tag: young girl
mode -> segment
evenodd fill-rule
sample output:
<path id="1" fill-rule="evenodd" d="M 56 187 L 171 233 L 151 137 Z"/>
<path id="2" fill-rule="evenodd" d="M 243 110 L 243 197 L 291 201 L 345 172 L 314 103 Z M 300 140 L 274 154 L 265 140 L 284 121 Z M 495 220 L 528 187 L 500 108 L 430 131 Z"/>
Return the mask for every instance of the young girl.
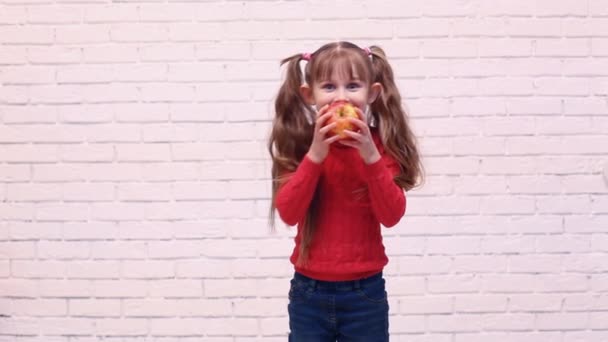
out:
<path id="1" fill-rule="evenodd" d="M 381 226 L 391 227 L 398 223 L 405 211 L 406 202 L 404 192 L 418 184 L 422 174 L 418 151 L 404 111 L 391 68 L 382 49 L 375 46 L 363 49 L 349 42 L 325 44 L 313 53 L 296 54 L 280 62 L 287 65 L 287 76 L 279 91 L 275 104 L 276 113 L 268 146 L 272 161 L 273 190 L 270 218 L 273 225 L 275 208 L 285 223 L 298 226 L 294 250 L 290 259 L 296 268 L 289 294 L 289 341 L 363 341 L 367 342 L 388 341 L 388 304 L 382 269 L 388 262 L 382 241 Z M 328 134 L 337 124 L 327 122 L 332 114 L 328 109 L 329 105 L 338 100 L 350 101 L 362 119 L 349 119 L 356 129 L 345 131 L 349 139 Z M 307 61 L 302 75 L 300 61 Z"/>

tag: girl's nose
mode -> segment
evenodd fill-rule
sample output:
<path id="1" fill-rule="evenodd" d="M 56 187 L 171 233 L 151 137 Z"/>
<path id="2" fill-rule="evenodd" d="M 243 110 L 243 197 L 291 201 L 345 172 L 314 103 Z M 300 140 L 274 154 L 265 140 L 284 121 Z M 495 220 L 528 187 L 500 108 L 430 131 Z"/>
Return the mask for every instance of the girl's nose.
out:
<path id="1" fill-rule="evenodd" d="M 337 100 L 348 100 L 346 95 L 347 95 L 345 90 L 343 89 L 339 89 L 336 95 L 337 95 Z"/>

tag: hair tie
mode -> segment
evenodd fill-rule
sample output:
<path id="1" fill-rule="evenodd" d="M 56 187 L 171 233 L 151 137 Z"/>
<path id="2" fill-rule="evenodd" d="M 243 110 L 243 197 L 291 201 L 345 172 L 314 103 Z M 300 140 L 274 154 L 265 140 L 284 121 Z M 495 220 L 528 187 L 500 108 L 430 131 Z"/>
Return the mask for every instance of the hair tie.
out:
<path id="1" fill-rule="evenodd" d="M 369 47 L 365 47 L 364 49 L 363 47 L 364 52 L 369 56 L 373 55 L 372 54 L 372 53 Z"/>
<path id="2" fill-rule="evenodd" d="M 301 57 L 302 59 L 306 61 L 310 61 L 312 57 L 313 56 L 309 53 L 303 53 Z"/>

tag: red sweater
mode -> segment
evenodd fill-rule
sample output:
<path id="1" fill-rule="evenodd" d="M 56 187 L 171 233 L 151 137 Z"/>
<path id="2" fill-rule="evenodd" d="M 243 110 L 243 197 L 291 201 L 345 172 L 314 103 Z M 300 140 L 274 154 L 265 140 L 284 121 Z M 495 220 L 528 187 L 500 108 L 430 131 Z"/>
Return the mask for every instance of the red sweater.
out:
<path id="1" fill-rule="evenodd" d="M 314 279 L 330 281 L 338 281 L 359 279 L 381 271 L 388 262 L 381 236 L 381 224 L 389 228 L 398 223 L 405 212 L 406 202 L 404 190 L 392 180 L 400 171 L 399 165 L 384 149 L 377 133 L 372 129 L 374 141 L 382 157 L 379 161 L 369 165 L 365 164 L 357 149 L 332 144 L 329 154 L 322 163 L 317 164 L 305 156 L 296 170 L 278 190 L 276 198 L 276 207 L 282 220 L 290 226 L 298 224 L 298 230 L 295 240 L 295 247 L 290 259 L 295 266 L 298 258 L 302 234 L 302 223 L 317 186 L 320 192 L 319 209 L 316 228 L 310 248 L 308 262 L 305 267 L 294 266 L 296 271 Z"/>

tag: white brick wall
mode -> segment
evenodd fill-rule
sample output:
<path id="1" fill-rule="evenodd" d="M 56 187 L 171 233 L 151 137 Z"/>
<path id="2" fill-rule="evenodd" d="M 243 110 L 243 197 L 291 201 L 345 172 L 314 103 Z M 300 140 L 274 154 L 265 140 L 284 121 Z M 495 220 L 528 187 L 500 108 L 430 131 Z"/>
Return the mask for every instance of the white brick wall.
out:
<path id="1" fill-rule="evenodd" d="M 608 342 L 608 0 L 591 0 L 237 1 L 210 1 L 0 0 L 0 342 L 223 342 L 286 341 L 287 324 L 286 307 L 293 231 L 282 228 L 273 236 L 265 225 L 270 189 L 268 157 L 265 148 L 274 96 L 280 83 L 279 60 L 293 53 L 313 50 L 325 42 L 339 39 L 384 46 L 394 67 L 423 152 L 428 178 L 424 187 L 409 193 L 408 214 L 393 230 L 385 230 L 385 241 L 391 261 L 386 271 L 390 296 L 392 340 L 404 342 Z"/>

